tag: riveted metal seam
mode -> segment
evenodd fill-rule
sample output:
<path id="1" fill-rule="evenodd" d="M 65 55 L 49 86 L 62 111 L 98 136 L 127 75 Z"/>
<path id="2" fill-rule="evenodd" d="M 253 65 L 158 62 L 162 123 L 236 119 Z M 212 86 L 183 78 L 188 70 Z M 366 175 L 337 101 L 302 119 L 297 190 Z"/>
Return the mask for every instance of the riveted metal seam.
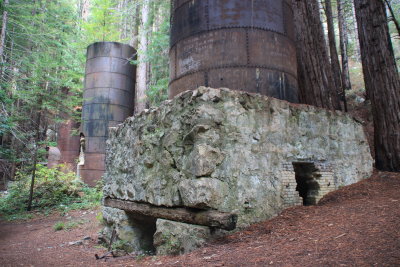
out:
<path id="1" fill-rule="evenodd" d="M 210 27 L 209 28 L 210 23 L 209 18 L 209 0 L 206 0 L 205 11 L 206 23 L 207 31 L 209 31 Z"/>
<path id="2" fill-rule="evenodd" d="M 135 78 L 128 75 L 124 74 L 120 72 L 112 72 L 104 71 L 100 71 L 98 72 L 86 72 L 86 75 L 97 74 L 105 73 L 108 74 L 116 74 L 124 76 L 130 79 L 131 80 L 135 80 Z"/>
<path id="3" fill-rule="evenodd" d="M 250 65 L 250 53 L 249 38 L 249 34 L 248 29 L 245 30 L 246 38 L 246 59 L 247 65 Z"/>
<path id="4" fill-rule="evenodd" d="M 120 88 L 108 87 L 89 87 L 91 88 L 86 88 L 85 91 L 88 90 L 104 89 L 106 88 L 118 90 L 126 92 L 130 92 L 132 91 L 131 88 L 124 89 Z M 136 95 L 133 93 L 129 93 L 134 96 Z"/>
<path id="5" fill-rule="evenodd" d="M 84 94 L 87 91 L 91 90 L 106 89 L 117 90 L 130 94 L 128 95 L 133 95 L 135 94 L 131 92 L 131 90 L 128 91 L 123 89 L 110 87 L 91 87 L 93 88 L 89 88 L 85 89 L 85 90 Z"/>
<path id="6" fill-rule="evenodd" d="M 108 102 L 109 103 L 93 102 L 88 102 L 90 103 L 85 103 L 84 102 L 83 107 L 93 105 L 102 105 L 107 104 L 107 106 L 116 106 L 125 108 L 129 110 L 132 109 L 130 106 L 123 105 L 119 104 L 115 104 Z"/>
<path id="7" fill-rule="evenodd" d="M 297 77 L 296 74 L 293 74 L 285 70 L 278 68 L 269 66 L 261 65 L 225 65 L 221 66 L 217 66 L 208 68 L 201 69 L 194 71 L 188 72 L 170 81 L 169 84 L 170 85 L 174 82 L 180 79 L 193 74 L 204 72 L 208 72 L 212 70 L 225 69 L 226 69 L 233 68 L 231 69 L 239 68 L 254 69 L 258 68 L 261 69 L 265 69 L 284 73 L 296 79 L 297 81 Z"/>
<path id="8" fill-rule="evenodd" d="M 171 1 L 171 5 L 174 7 L 171 10 L 171 14 L 175 13 L 176 11 L 186 5 L 190 2 L 194 0 L 188 0 L 184 2 L 180 5 L 176 6 L 174 5 L 175 1 Z M 282 2 L 286 2 L 286 3 L 292 11 L 293 11 L 293 10 L 292 6 L 288 3 L 287 2 L 286 0 L 282 0 Z"/>
<path id="9" fill-rule="evenodd" d="M 243 30 L 249 29 L 262 31 L 267 32 L 272 32 L 276 34 L 278 34 L 288 39 L 292 45 L 296 45 L 295 41 L 287 35 L 283 33 L 267 28 L 256 27 L 246 26 L 225 26 L 223 27 L 214 28 L 207 30 L 203 30 L 181 38 L 177 40 L 173 43 L 171 43 L 170 49 L 174 48 L 177 44 L 178 43 L 187 39 L 197 36 L 207 33 L 217 31 L 223 30 L 240 29 L 245 29 Z"/>
<path id="10" fill-rule="evenodd" d="M 178 66 L 177 62 L 178 58 L 177 52 L 177 48 L 174 49 L 175 53 L 175 57 L 174 72 L 175 72 L 174 75 L 175 79 L 177 76 L 177 64 Z"/>
<path id="11" fill-rule="evenodd" d="M 113 58 L 120 59 L 124 60 L 129 61 L 132 59 L 130 58 L 119 57 L 113 56 L 96 56 L 94 57 L 88 58 L 87 61 L 88 61 L 99 58 Z M 134 64 L 130 64 L 133 65 L 134 67 Z M 136 50 L 135 53 L 137 53 Z"/>
<path id="12" fill-rule="evenodd" d="M 287 19 L 285 15 L 285 7 L 286 1 L 282 1 L 282 14 L 283 12 L 282 20 L 284 32 L 284 35 L 288 36 L 287 29 Z"/>

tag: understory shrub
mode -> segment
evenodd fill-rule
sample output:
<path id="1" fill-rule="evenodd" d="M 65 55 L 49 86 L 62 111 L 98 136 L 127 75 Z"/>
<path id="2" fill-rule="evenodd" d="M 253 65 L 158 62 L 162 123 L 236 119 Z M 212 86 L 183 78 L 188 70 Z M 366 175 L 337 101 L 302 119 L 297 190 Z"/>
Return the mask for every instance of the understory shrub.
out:
<path id="1" fill-rule="evenodd" d="M 55 224 L 53 227 L 54 231 L 58 231 L 63 230 L 69 231 L 82 225 L 88 222 L 87 220 L 79 220 L 77 221 L 70 221 L 65 223 L 65 222 L 60 221 L 56 223 Z"/>
<path id="2" fill-rule="evenodd" d="M 48 212 L 49 210 L 56 209 L 65 212 L 74 209 L 86 209 L 100 205 L 101 197 L 102 199 L 101 185 L 94 188 L 89 187 L 81 181 L 77 179 L 75 173 L 62 171 L 66 169 L 62 166 L 50 169 L 42 165 L 37 165 L 32 205 L 34 210 Z M 8 194 L 0 198 L 0 214 L 6 217 L 6 219 L 19 219 L 24 214 L 28 203 L 31 178 L 30 173 L 18 172 L 16 181 L 8 188 Z"/>

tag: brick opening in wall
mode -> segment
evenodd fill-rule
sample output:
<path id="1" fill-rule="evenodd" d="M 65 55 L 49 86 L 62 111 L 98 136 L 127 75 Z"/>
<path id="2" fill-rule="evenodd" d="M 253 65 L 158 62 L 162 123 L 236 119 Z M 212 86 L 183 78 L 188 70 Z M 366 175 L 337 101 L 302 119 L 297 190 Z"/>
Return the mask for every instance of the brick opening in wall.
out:
<path id="1" fill-rule="evenodd" d="M 306 162 L 294 162 L 293 165 L 295 173 L 295 177 L 297 185 L 296 189 L 299 193 L 300 197 L 302 197 L 303 201 L 303 205 L 307 206 L 310 205 L 316 205 L 318 200 L 320 185 L 318 182 L 318 178 L 321 176 L 318 169 L 315 167 L 314 163 Z"/>

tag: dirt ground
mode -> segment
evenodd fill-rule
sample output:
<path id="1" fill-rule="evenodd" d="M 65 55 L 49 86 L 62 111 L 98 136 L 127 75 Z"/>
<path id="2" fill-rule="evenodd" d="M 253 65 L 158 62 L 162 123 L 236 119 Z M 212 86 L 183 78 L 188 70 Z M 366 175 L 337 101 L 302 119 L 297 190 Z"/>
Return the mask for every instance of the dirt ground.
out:
<path id="1" fill-rule="evenodd" d="M 144 258 L 135 255 L 118 258 L 108 258 L 107 261 L 95 259 L 95 254 L 103 255 L 106 251 L 97 244 L 96 239 L 100 225 L 96 217 L 97 211 L 76 211 L 62 217 L 56 214 L 46 217 L 42 216 L 29 221 L 13 222 L 0 221 L 0 266 L 400 266 L 400 173 L 392 173 L 376 172 L 373 177 L 354 185 L 339 190 L 326 196 L 317 206 L 295 207 L 286 210 L 278 216 L 268 221 L 254 225 L 242 231 L 212 242 L 192 253 L 180 256 L 151 256 Z M 75 222 L 75 227 L 68 231 L 56 231 L 52 228 L 58 221 Z M 86 238 L 91 237 L 80 244 L 69 244 Z"/>

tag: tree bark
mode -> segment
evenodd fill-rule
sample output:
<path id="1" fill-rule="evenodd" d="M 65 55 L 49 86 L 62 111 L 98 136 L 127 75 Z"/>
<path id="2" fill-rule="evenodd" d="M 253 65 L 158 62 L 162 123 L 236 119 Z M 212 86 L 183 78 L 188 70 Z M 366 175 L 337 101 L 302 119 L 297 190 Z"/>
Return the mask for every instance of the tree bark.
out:
<path id="1" fill-rule="evenodd" d="M 359 42 L 358 37 L 358 28 L 356 16 L 354 5 L 352 5 L 352 19 L 354 31 L 353 30 L 354 35 L 353 38 L 356 39 L 356 49 L 354 50 L 355 54 L 354 56 L 358 63 L 359 62 L 361 61 L 361 55 Z"/>
<path id="2" fill-rule="evenodd" d="M 35 181 L 36 171 L 36 167 L 38 160 L 38 148 L 40 137 L 40 132 L 41 114 L 41 110 L 39 110 L 37 114 L 36 123 L 36 129 L 35 144 L 35 148 L 33 158 L 33 167 L 32 171 L 31 180 L 30 191 L 28 204 L 27 209 L 27 211 L 30 211 L 32 208 L 33 194 Z M 40 102 L 39 104 L 41 105 L 41 101 L 38 102 Z"/>
<path id="3" fill-rule="evenodd" d="M 372 110 L 374 121 L 374 136 L 376 167 L 377 169 L 387 171 L 400 171 L 400 79 L 396 64 L 387 22 L 386 9 L 384 3 L 380 0 L 354 0 L 357 21 L 362 63 L 365 83 L 367 93 L 372 104 Z"/>
<path id="4" fill-rule="evenodd" d="M 10 0 L 5 0 L 4 3 L 5 10 L 3 12 L 2 25 L 0 37 L 0 63 L 2 64 L 3 62 L 4 50 L 6 35 L 6 31 L 8 20 L 8 13 L 6 10 L 7 5 L 8 7 L 9 1 Z"/>
<path id="5" fill-rule="evenodd" d="M 342 91 L 341 72 L 341 71 L 338 54 L 337 51 L 336 42 L 336 38 L 333 19 L 332 9 L 331 4 L 331 0 L 325 0 L 325 13 L 327 18 L 328 34 L 329 47 L 330 51 L 330 56 L 333 73 L 333 75 L 336 87 L 339 91 Z"/>
<path id="6" fill-rule="evenodd" d="M 345 0 L 339 0 L 337 1 L 338 13 L 339 34 L 340 38 L 340 46 L 342 62 L 342 82 L 344 89 L 349 90 L 351 90 L 351 84 L 349 67 L 348 50 L 348 29 L 347 24 L 345 18 L 344 8 L 343 1 Z"/>
<path id="7" fill-rule="evenodd" d="M 331 65 L 327 63 L 329 59 L 321 21 L 320 18 L 318 2 L 315 0 L 292 0 L 294 12 L 297 51 L 298 67 L 299 93 L 301 103 L 303 103 L 333 110 L 340 109 L 340 101 L 338 91 L 335 85 Z"/>
<path id="8" fill-rule="evenodd" d="M 348 31 L 346 22 L 345 17 L 343 0 L 337 0 L 338 17 L 340 44 L 342 72 L 341 75 L 343 94 L 344 106 L 346 113 L 348 110 L 346 96 L 346 90 L 351 90 L 351 84 L 349 66 L 349 62 L 347 50 L 348 50 L 348 35 L 347 31 Z"/>
<path id="9" fill-rule="evenodd" d="M 140 38 L 138 56 L 137 76 L 136 99 L 135 113 L 138 113 L 142 111 L 146 108 L 147 96 L 146 98 L 147 78 L 147 64 L 146 60 L 148 39 L 148 33 L 149 11 L 149 0 L 143 0 L 142 5 L 141 13 L 142 17 L 142 21 L 140 29 Z"/>
<path id="10" fill-rule="evenodd" d="M 132 37 L 129 43 L 130 43 L 130 45 L 136 49 L 138 49 L 139 32 L 140 18 L 140 7 L 138 4 L 135 9 L 135 17 L 133 18 L 134 20 L 134 24 L 133 28 Z"/>
<path id="11" fill-rule="evenodd" d="M 221 212 L 213 210 L 191 210 L 184 208 L 171 208 L 155 206 L 148 204 L 122 200 L 106 198 L 104 201 L 104 206 L 120 209 L 141 215 L 181 222 L 212 227 L 228 230 L 232 230 L 236 229 L 237 215 L 234 214 Z"/>
<path id="12" fill-rule="evenodd" d="M 83 21 L 87 21 L 89 17 L 90 11 L 90 0 L 82 0 L 81 5 L 80 14 L 81 18 Z"/>

